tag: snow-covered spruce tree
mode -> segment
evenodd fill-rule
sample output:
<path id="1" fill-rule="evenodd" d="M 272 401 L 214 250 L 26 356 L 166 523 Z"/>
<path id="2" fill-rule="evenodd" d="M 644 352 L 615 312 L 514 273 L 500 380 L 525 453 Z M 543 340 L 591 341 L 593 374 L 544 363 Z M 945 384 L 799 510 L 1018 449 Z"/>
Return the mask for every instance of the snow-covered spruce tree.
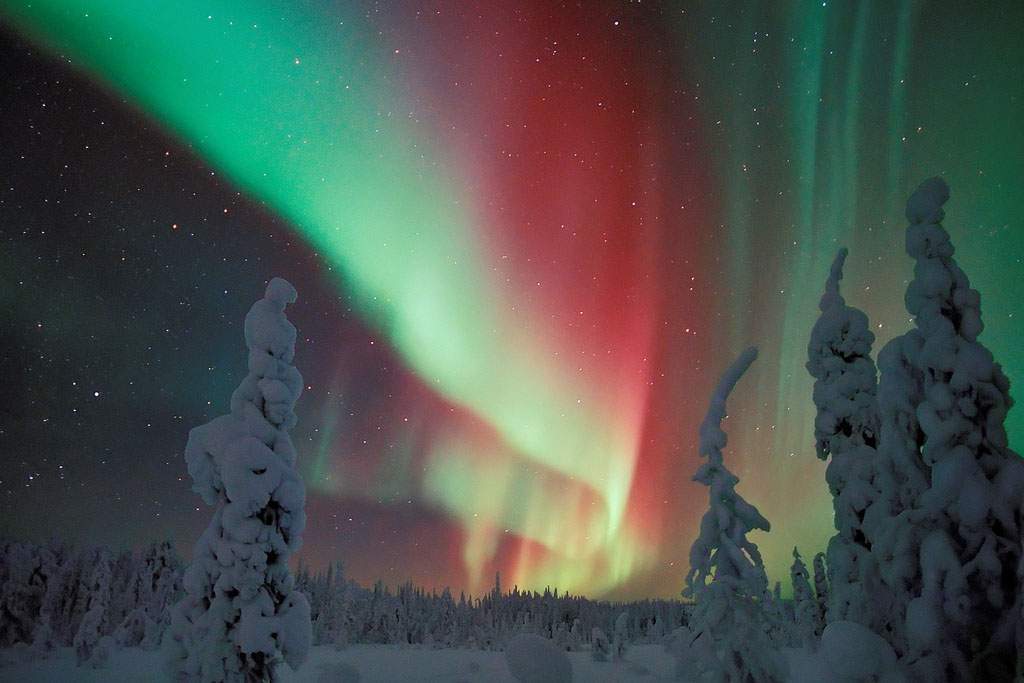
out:
<path id="1" fill-rule="evenodd" d="M 310 610 L 306 597 L 296 590 L 286 562 L 299 546 L 305 521 L 303 484 L 294 467 L 296 456 L 289 432 L 297 420 L 292 409 L 302 390 L 302 377 L 293 365 L 296 331 L 285 315 L 285 306 L 296 301 L 296 291 L 287 281 L 275 277 L 245 317 L 244 334 L 249 351 L 247 375 L 231 397 L 231 412 L 190 431 L 185 455 L 193 486 L 207 504 L 217 506 L 211 523 L 198 541 L 192 563 L 184 575 L 185 598 L 174 607 L 171 626 L 165 642 L 170 673 L 180 681 L 272 681 L 278 678 L 276 670 L 282 660 L 295 669 L 305 660 L 311 641 Z"/>
<path id="2" fill-rule="evenodd" d="M 803 646 L 812 646 L 820 634 L 817 628 L 817 604 L 811 588 L 809 572 L 796 547 L 794 546 L 793 555 L 794 560 L 790 569 L 790 574 L 793 593 L 794 625 L 794 641 Z"/>
<path id="3" fill-rule="evenodd" d="M 145 571 L 143 575 L 146 581 L 144 592 L 145 599 L 143 605 L 147 617 L 145 634 L 141 643 L 142 649 L 155 649 L 159 646 L 170 623 L 170 610 L 181 591 L 181 563 L 169 540 L 154 544 L 147 552 L 144 559 Z"/>
<path id="4" fill-rule="evenodd" d="M 113 596 L 109 617 L 111 624 L 117 624 L 112 636 L 118 646 L 134 647 L 140 644 L 145 634 L 146 616 L 142 604 L 144 600 L 143 592 L 145 583 L 143 576 L 145 570 L 144 559 L 135 557 L 131 552 L 121 554 L 115 564 Z"/>
<path id="5" fill-rule="evenodd" d="M 624 611 L 616 618 L 614 626 L 614 637 L 612 645 L 612 661 L 624 661 L 628 648 L 628 613 Z"/>
<path id="6" fill-rule="evenodd" d="M 818 552 L 813 559 L 813 567 L 815 598 L 817 606 L 816 621 L 816 631 L 819 636 L 824 628 L 826 623 L 827 607 L 829 599 L 829 587 L 824 553 Z"/>
<path id="7" fill-rule="evenodd" d="M 142 600 L 138 592 L 140 587 L 138 580 L 142 559 L 130 550 L 125 550 L 120 553 L 113 562 L 112 594 L 110 607 L 108 613 L 108 623 L 113 627 L 118 627 Z"/>
<path id="8" fill-rule="evenodd" d="M 916 678 L 923 680 L 1008 680 L 1021 675 L 1021 606 L 1021 492 L 1024 488 L 1024 464 L 1008 445 L 1004 422 L 1010 405 L 1009 382 L 987 348 L 976 340 L 982 329 L 979 295 L 953 258 L 954 247 L 941 223 L 949 190 L 943 179 L 933 178 L 922 183 L 907 202 L 906 251 L 915 261 L 914 276 L 905 295 L 907 309 L 914 317 L 915 329 L 887 344 L 879 355 L 881 436 L 876 474 L 880 498 L 864 519 L 882 580 L 895 598 L 876 630 L 891 643 Z"/>
<path id="9" fill-rule="evenodd" d="M 134 565 L 133 575 L 127 585 L 126 594 L 130 596 L 130 609 L 120 622 L 113 634 L 115 642 L 122 646 L 138 646 L 148 650 L 157 649 L 169 624 L 170 608 L 176 600 L 180 582 L 179 564 L 170 542 L 152 543 Z"/>
<path id="10" fill-rule="evenodd" d="M 67 591 L 67 569 L 63 563 L 69 559 L 68 554 L 61 545 L 40 547 L 40 574 L 45 577 L 45 589 L 40 606 L 39 617 L 32 636 L 32 646 L 35 656 L 45 656 L 60 644 L 58 629 L 61 605 Z"/>
<path id="11" fill-rule="evenodd" d="M 49 622 L 53 632 L 54 642 L 61 646 L 71 646 L 79 623 L 88 606 L 88 576 L 94 566 L 97 555 L 93 552 L 81 550 L 77 551 L 66 550 L 62 556 L 63 587 L 60 593 L 47 610 L 50 614 Z"/>
<path id="12" fill-rule="evenodd" d="M 8 542 L 0 545 L 0 556 L 2 560 L 0 567 L 0 647 L 7 647 L 16 643 L 26 643 L 31 642 L 45 592 L 45 586 L 41 573 L 41 559 L 37 550 L 31 544 L 19 542 Z"/>
<path id="13" fill-rule="evenodd" d="M 95 668 L 104 666 L 109 655 L 109 648 L 102 635 L 107 625 L 106 613 L 109 608 L 111 598 L 112 570 L 112 563 L 109 553 L 102 549 L 97 562 L 90 575 L 88 598 L 88 607 L 76 631 L 73 642 L 78 665 L 87 664 Z"/>
<path id="14" fill-rule="evenodd" d="M 741 354 L 720 379 L 700 428 L 700 453 L 705 459 L 693 479 L 709 487 L 709 508 L 702 518 L 699 536 L 690 548 L 690 566 L 683 595 L 696 601 L 690 620 L 692 639 L 689 649 L 684 647 L 678 667 L 678 674 L 688 680 L 771 681 L 783 678 L 768 634 L 778 627 L 765 605 L 771 600 L 763 560 L 756 546 L 746 535 L 757 529 L 770 531 L 770 523 L 734 490 L 738 480 L 723 464 L 722 450 L 728 440 L 720 424 L 726 415 L 726 400 L 732 389 L 757 356 L 757 348 L 750 348 Z"/>
<path id="15" fill-rule="evenodd" d="M 591 656 L 594 661 L 603 662 L 608 660 L 612 653 L 612 645 L 604 631 L 599 627 L 592 627 L 592 637 Z"/>
<path id="16" fill-rule="evenodd" d="M 833 496 L 834 522 L 838 533 L 830 540 L 827 551 L 828 578 L 831 589 L 827 612 L 828 621 L 847 619 L 868 625 L 873 621 L 867 607 L 887 601 L 878 589 L 870 554 L 871 542 L 863 528 L 863 518 L 876 496 L 874 470 L 879 428 L 877 401 L 877 370 L 870 354 L 875 337 L 869 328 L 868 318 L 861 310 L 848 306 L 839 292 L 847 251 L 844 247 L 838 253 L 832 265 L 819 306 L 821 313 L 813 328 L 808 346 L 807 370 L 814 378 L 813 398 L 817 411 L 815 422 L 816 451 L 819 458 L 830 459 L 826 472 L 826 480 Z M 864 600 L 865 590 L 873 594 L 873 601 Z"/>

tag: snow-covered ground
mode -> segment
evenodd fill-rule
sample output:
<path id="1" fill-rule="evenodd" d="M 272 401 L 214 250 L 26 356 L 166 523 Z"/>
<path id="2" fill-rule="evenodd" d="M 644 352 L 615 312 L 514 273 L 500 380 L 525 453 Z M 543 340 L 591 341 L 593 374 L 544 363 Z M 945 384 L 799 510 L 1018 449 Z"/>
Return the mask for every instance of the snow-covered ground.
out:
<path id="1" fill-rule="evenodd" d="M 514 683 L 503 652 L 457 649 L 410 648 L 391 645 L 353 645 L 340 651 L 328 646 L 313 646 L 309 659 L 297 673 L 284 668 L 283 683 L 355 683 L 430 682 L 457 683 L 461 682 Z M 15 683 L 105 683 L 111 681 L 122 683 L 169 680 L 163 674 L 160 653 L 136 648 L 119 649 L 112 652 L 108 665 L 100 670 L 76 666 L 72 648 L 62 648 L 47 658 L 8 663 L 18 655 L 9 650 L 0 653 L 0 681 Z M 594 662 L 589 652 L 567 653 L 573 665 L 573 680 L 579 683 L 672 681 L 673 658 L 659 645 L 636 645 L 628 651 L 624 662 Z"/>

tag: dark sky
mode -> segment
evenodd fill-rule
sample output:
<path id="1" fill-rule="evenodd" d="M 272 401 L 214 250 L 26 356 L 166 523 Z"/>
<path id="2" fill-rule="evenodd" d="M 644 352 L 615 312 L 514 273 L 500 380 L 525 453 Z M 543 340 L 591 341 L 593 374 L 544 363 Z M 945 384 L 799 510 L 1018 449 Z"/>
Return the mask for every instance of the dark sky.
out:
<path id="1" fill-rule="evenodd" d="M 217 415 L 246 369 L 241 322 L 270 275 L 286 275 L 303 293 L 303 305 L 291 313 L 308 345 L 322 339 L 344 344 L 348 328 L 359 335 L 343 296 L 327 294 L 318 279 L 322 262 L 270 213 L 232 188 L 185 146 L 163 133 L 139 112 L 6 30 L 0 32 L 0 59 L 5 72 L 0 158 L 2 249 L 0 256 L 5 324 L 0 328 L 1 428 L 7 465 L 2 475 L 3 529 L 8 533 L 38 537 L 48 533 L 116 545 L 166 536 L 192 538 L 205 524 L 209 512 L 196 513 L 182 456 L 187 429 Z"/>

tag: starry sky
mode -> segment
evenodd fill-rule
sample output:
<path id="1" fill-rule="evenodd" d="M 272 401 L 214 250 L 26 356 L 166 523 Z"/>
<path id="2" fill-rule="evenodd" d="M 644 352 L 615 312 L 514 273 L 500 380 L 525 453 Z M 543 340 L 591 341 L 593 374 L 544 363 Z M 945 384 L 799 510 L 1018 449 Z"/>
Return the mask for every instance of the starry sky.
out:
<path id="1" fill-rule="evenodd" d="M 806 555 L 823 548 L 831 529 L 831 504 L 814 450 L 806 345 L 829 264 L 839 245 L 850 247 L 843 295 L 868 313 L 880 345 L 909 326 L 901 295 L 913 269 L 903 250 L 902 202 L 921 179 L 941 173 L 953 188 L 946 221 L 963 267 L 982 294 L 986 342 L 1014 382 L 1024 381 L 1024 323 L 1017 289 L 1024 276 L 1024 170 L 1023 4 L 908 2 L 362 2 L 0 0 L 0 246 L 0 454 L 0 535 L 130 547 L 169 536 L 186 556 L 212 513 L 191 490 L 182 455 L 188 429 L 222 413 L 245 370 L 243 315 L 272 276 L 284 276 L 300 291 L 288 314 L 299 329 L 296 363 L 307 381 L 294 434 L 309 497 L 303 561 L 317 567 L 341 559 L 354 578 L 481 591 L 500 569 L 504 583 L 620 598 L 679 595 L 707 491 L 689 480 L 698 463 L 696 431 L 716 377 L 747 344 L 760 346 L 761 355 L 730 399 L 728 466 L 742 479 L 738 488 L 773 524 L 771 534 L 755 534 L 773 578 L 784 578 L 794 544 Z M 1011 445 L 1021 451 L 1024 422 L 1018 407 L 1010 416 Z"/>

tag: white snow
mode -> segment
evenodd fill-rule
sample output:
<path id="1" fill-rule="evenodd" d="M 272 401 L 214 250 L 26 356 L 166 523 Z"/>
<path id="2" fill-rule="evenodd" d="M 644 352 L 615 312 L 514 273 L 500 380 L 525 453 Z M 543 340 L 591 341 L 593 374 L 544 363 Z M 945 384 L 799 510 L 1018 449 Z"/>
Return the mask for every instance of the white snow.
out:
<path id="1" fill-rule="evenodd" d="M 859 683 L 867 681 L 883 681 L 887 683 L 897 683 L 908 679 L 898 664 L 895 653 L 886 641 L 860 624 L 848 621 L 836 621 L 827 626 L 823 633 L 817 653 L 806 650 L 790 650 L 786 652 L 789 665 L 789 683 L 820 683 L 827 681 L 834 683 Z"/>
<path id="2" fill-rule="evenodd" d="M 512 638 L 504 652 L 508 668 L 513 677 L 520 683 L 567 683 L 573 679 L 572 664 L 566 652 L 560 649 L 550 640 L 534 634 L 522 633 Z"/>
<path id="3" fill-rule="evenodd" d="M 314 646 L 305 662 L 296 672 L 284 667 L 279 672 L 281 683 L 418 683 L 519 683 L 510 670 L 504 652 L 461 649 L 441 649 L 388 645 L 369 645 L 359 644 L 339 650 L 331 646 Z M 104 669 L 78 668 L 71 648 L 59 648 L 47 659 L 28 659 L 0 664 L 0 680 L 24 683 L 53 683 L 57 681 L 74 681 L 78 683 L 107 683 L 112 680 L 169 683 L 173 680 L 163 671 L 159 653 L 135 648 L 117 648 L 111 654 L 107 665 Z M 594 662 L 587 651 L 564 653 L 572 668 L 573 681 L 591 683 L 645 683 L 674 680 L 674 658 L 659 645 L 634 645 L 622 662 Z M 0 662 L 22 656 L 9 649 L 0 651 Z"/>

